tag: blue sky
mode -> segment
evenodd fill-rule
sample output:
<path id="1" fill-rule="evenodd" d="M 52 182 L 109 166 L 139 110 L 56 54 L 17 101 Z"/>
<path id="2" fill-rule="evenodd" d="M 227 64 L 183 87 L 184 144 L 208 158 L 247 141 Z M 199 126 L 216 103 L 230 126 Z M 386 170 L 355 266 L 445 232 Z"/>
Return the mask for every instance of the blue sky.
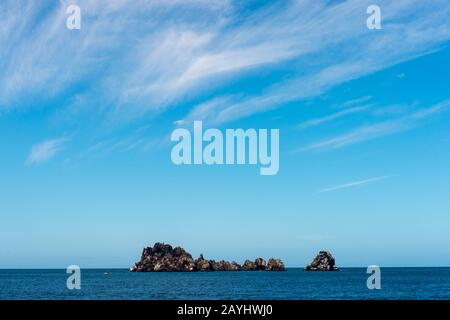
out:
<path id="1" fill-rule="evenodd" d="M 59 268 L 74 264 L 84 267 L 128 267 L 139 258 L 142 247 L 160 241 L 183 246 L 195 256 L 201 253 L 210 258 L 242 261 L 246 258 L 278 256 L 290 267 L 305 266 L 322 248 L 332 251 L 340 266 L 450 266 L 450 129 L 450 46 L 449 1 L 377 1 L 382 13 L 382 30 L 366 29 L 368 1 L 288 1 L 281 3 L 194 0 L 190 1 L 59 1 L 49 2 L 5 0 L 0 5 L 0 268 Z M 274 176 L 260 176 L 256 166 L 174 166 L 170 159 L 170 133 L 179 126 L 190 128 L 193 120 L 203 120 L 205 126 L 221 128 L 280 128 L 280 172 Z M 81 30 L 67 30 L 65 8 L 75 2 L 82 10 Z"/>

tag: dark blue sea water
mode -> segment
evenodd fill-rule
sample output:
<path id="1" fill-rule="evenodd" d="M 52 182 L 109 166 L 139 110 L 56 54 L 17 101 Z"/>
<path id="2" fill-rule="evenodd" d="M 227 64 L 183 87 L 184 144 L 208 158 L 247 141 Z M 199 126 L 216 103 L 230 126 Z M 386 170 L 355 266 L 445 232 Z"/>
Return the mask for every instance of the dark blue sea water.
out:
<path id="1" fill-rule="evenodd" d="M 450 268 L 381 268 L 381 290 L 368 290 L 366 284 L 368 275 L 365 268 L 345 268 L 338 272 L 306 272 L 301 269 L 292 268 L 284 272 L 217 272 L 195 273 L 132 273 L 124 269 L 81 269 L 81 290 L 70 290 L 65 286 L 68 275 L 64 270 L 0 270 L 0 299 L 450 299 Z"/>

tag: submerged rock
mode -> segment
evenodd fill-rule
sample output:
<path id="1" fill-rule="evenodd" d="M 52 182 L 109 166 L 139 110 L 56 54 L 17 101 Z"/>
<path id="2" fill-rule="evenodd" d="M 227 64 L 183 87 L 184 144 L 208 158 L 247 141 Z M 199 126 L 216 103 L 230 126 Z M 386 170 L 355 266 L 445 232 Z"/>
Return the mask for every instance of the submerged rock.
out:
<path id="1" fill-rule="evenodd" d="M 196 271 L 200 272 L 207 271 L 257 271 L 261 270 L 270 271 L 285 271 L 283 262 L 279 259 L 275 259 L 271 258 L 267 263 L 263 258 L 258 258 L 254 261 L 246 260 L 242 266 L 234 261 L 230 262 L 222 260 L 218 261 L 205 259 L 202 254 L 195 261 L 190 254 L 180 247 L 173 248 L 170 244 L 157 243 L 152 247 L 144 248 L 140 260 L 129 271 L 136 272 L 192 272 Z"/>
<path id="2" fill-rule="evenodd" d="M 305 267 L 306 272 L 307 271 L 336 271 L 340 270 L 335 266 L 335 260 L 331 253 L 327 251 L 320 251 L 319 253 L 310 264 Z"/>

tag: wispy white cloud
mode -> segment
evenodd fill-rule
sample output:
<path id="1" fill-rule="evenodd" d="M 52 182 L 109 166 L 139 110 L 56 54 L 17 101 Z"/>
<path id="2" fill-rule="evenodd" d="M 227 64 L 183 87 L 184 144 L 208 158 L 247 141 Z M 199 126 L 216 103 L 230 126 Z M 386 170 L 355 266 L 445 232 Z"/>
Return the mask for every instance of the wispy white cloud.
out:
<path id="1" fill-rule="evenodd" d="M 347 109 L 340 111 L 324 117 L 312 119 L 306 121 L 302 123 L 297 126 L 298 129 L 304 129 L 317 126 L 321 124 L 326 123 L 339 118 L 349 115 L 361 112 L 366 110 L 370 107 L 366 105 L 367 106 L 360 106 Z"/>
<path id="2" fill-rule="evenodd" d="M 102 3 L 90 0 L 77 1 L 82 13 L 82 30 L 69 31 L 65 25 L 67 16 L 66 9 L 72 1 L 62 0 L 57 3 L 27 2 L 25 6 L 20 2 L 9 0 L 0 2 L 0 19 L 5 22 L 0 33 L 0 108 L 34 105 L 23 96 L 37 96 L 41 99 L 50 99 L 81 83 L 90 83 L 90 89 L 78 92 L 87 98 L 80 98 L 77 103 L 95 104 L 100 101 L 111 113 L 129 106 L 146 110 L 163 108 L 182 92 L 183 85 L 176 81 L 197 56 L 196 52 L 209 42 L 214 31 L 228 13 L 228 1 L 210 0 L 193 0 L 187 1 L 171 0 L 157 1 L 133 0 L 115 0 Z M 131 108 L 128 113 L 138 112 Z M 76 102 L 73 107 L 80 108 Z"/>
<path id="3" fill-rule="evenodd" d="M 35 165 L 43 163 L 49 160 L 54 157 L 57 153 L 63 149 L 65 143 L 69 139 L 65 138 L 60 138 L 54 139 L 44 141 L 33 146 L 32 147 L 26 162 L 29 165 Z"/>
<path id="4" fill-rule="evenodd" d="M 355 181 L 327 188 L 320 190 L 319 193 L 323 193 L 328 192 L 355 187 L 359 186 L 378 181 L 383 180 L 390 178 L 390 176 L 377 176 L 379 177 L 375 177 L 362 180 Z"/>
<path id="5" fill-rule="evenodd" d="M 183 104 L 186 120 L 198 117 L 213 122 L 222 123 L 278 107 L 287 102 L 316 96 L 334 86 L 378 71 L 393 65 L 439 49 L 450 38 L 449 1 L 437 0 L 431 5 L 418 0 L 378 1 L 383 10 L 383 30 L 368 30 L 365 23 L 367 7 L 372 1 L 351 0 L 338 2 L 322 0 L 289 1 L 261 6 L 251 12 L 241 10 L 242 3 L 237 1 L 205 0 L 169 0 L 165 1 L 121 0 L 102 2 L 87 0 L 76 1 L 82 10 L 82 29 L 75 32 L 65 29 L 66 7 L 71 1 L 63 0 L 53 7 L 48 3 L 32 1 L 23 6 L 21 2 L 7 0 L 0 3 L 0 21 L 3 21 L 0 36 L 0 108 L 32 106 L 38 98 L 45 101 L 66 93 L 68 89 L 81 88 L 76 94 L 79 98 L 65 105 L 69 112 L 77 111 L 77 115 L 95 112 L 118 121 L 132 121 L 146 113 L 160 113 Z M 251 96 L 234 87 L 231 95 L 221 96 L 215 91 L 259 70 L 269 71 L 284 67 L 289 63 L 290 77 L 257 83 L 259 95 Z M 188 108 L 191 101 L 198 101 L 198 105 Z"/>
<path id="6" fill-rule="evenodd" d="M 293 75 L 290 79 L 268 87 L 256 96 L 248 96 L 231 99 L 230 105 L 212 109 L 204 120 L 222 123 L 278 107 L 288 102 L 317 96 L 336 85 L 365 76 L 397 64 L 438 50 L 440 45 L 450 39 L 450 24 L 444 13 L 449 11 L 450 4 L 441 2 L 435 7 L 423 7 L 419 2 L 401 1 L 382 1 L 378 4 L 383 8 L 384 16 L 383 32 L 368 31 L 363 24 L 365 16 L 360 14 L 367 8 L 368 1 L 345 1 L 333 6 L 325 6 L 324 2 L 318 1 L 315 6 L 323 5 L 319 10 L 303 14 L 294 8 L 288 8 L 287 12 L 279 13 L 288 17 L 296 11 L 297 23 L 303 30 L 299 30 L 294 26 L 289 26 L 298 32 L 293 38 L 280 35 L 276 40 L 289 41 L 295 49 L 300 49 L 294 54 L 299 63 L 293 64 Z M 275 21 L 265 21 L 269 30 L 281 28 Z M 313 55 L 314 66 L 304 62 Z M 196 107 L 186 118 L 192 118 L 192 114 L 196 114 Z M 204 106 L 203 102 L 198 108 Z"/>
<path id="7" fill-rule="evenodd" d="M 432 116 L 450 108 L 450 99 L 436 104 L 431 107 L 425 108 L 414 112 L 408 115 L 391 120 L 362 126 L 340 135 L 310 144 L 295 151 L 297 152 L 311 150 L 332 149 L 336 149 L 373 139 L 385 136 L 407 130 L 421 125 L 423 121 Z"/>
<path id="8" fill-rule="evenodd" d="M 112 155 L 112 154 L 133 152 L 140 153 L 144 153 L 164 147 L 168 144 L 166 140 L 169 140 L 169 136 L 161 138 L 162 137 L 152 137 L 152 126 L 148 125 L 143 125 L 129 132 L 122 132 L 119 134 L 108 134 L 105 136 L 93 137 L 87 146 L 82 146 L 82 148 L 64 160 L 64 164 L 70 166 L 76 165 L 77 162 L 87 159 L 95 159 L 104 158 Z"/>
<path id="9" fill-rule="evenodd" d="M 366 103 L 374 97 L 371 96 L 364 96 L 362 97 L 350 100 L 340 103 L 332 105 L 332 107 L 345 108 L 354 106 L 360 104 L 364 104 Z"/>

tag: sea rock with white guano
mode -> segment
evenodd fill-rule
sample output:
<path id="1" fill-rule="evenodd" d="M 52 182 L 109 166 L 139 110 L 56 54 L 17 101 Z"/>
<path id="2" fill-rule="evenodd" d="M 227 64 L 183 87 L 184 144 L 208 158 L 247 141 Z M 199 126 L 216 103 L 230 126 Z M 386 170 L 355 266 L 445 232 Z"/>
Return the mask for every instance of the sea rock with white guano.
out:
<path id="1" fill-rule="evenodd" d="M 170 244 L 156 243 L 153 247 L 144 248 L 140 260 L 129 270 L 133 272 L 194 272 L 217 271 L 285 271 L 283 262 L 279 259 L 270 258 L 267 262 L 262 258 L 258 258 L 254 261 L 246 260 L 242 266 L 234 261 L 230 262 L 222 260 L 218 261 L 205 259 L 202 253 L 195 261 L 190 254 L 180 247 L 173 248 Z"/>
<path id="2" fill-rule="evenodd" d="M 308 265 L 305 268 L 306 271 L 336 271 L 340 270 L 335 266 L 335 260 L 331 253 L 327 251 L 320 251 L 318 255 L 314 258 L 312 262 Z"/>

